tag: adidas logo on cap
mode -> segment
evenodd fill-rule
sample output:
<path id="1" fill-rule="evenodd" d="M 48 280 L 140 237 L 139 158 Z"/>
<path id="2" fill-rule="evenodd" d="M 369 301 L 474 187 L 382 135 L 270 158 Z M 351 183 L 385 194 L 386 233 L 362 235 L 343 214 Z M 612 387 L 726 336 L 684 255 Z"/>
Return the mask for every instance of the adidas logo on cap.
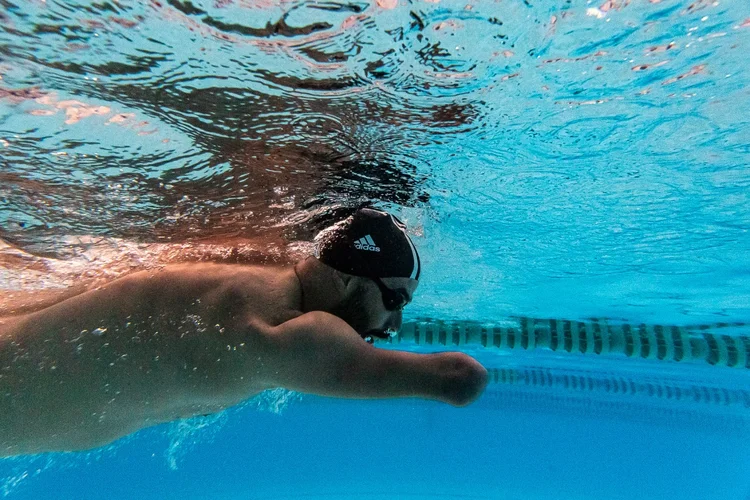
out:
<path id="1" fill-rule="evenodd" d="M 369 234 L 355 241 L 354 244 L 355 248 L 359 250 L 364 250 L 369 251 L 380 252 L 381 251 L 380 247 L 376 246 L 374 241 Z"/>

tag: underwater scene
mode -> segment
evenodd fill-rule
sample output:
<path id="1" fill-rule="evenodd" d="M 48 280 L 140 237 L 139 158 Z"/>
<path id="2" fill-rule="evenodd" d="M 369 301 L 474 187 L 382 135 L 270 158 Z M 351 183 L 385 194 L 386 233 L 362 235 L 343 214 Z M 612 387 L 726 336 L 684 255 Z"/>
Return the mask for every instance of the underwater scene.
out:
<path id="1" fill-rule="evenodd" d="M 750 1 L 735 0 L 0 0 L 0 497 L 12 499 L 240 499 L 304 499 L 750 500 Z M 132 418 L 174 396 L 172 389 L 199 372 L 168 370 L 174 349 L 146 341 L 156 330 L 125 315 L 95 329 L 79 323 L 103 307 L 160 310 L 158 321 L 180 333 L 179 351 L 198 358 L 193 342 L 226 334 L 211 304 L 169 316 L 162 308 L 189 278 L 201 283 L 216 269 L 262 268 L 258 283 L 231 275 L 260 298 L 253 304 L 265 314 L 292 298 L 318 312 L 295 263 L 318 262 L 320 234 L 365 206 L 393 214 L 414 267 L 401 276 L 386 270 L 366 289 L 388 322 L 383 334 L 351 348 L 387 360 L 477 360 L 487 373 L 469 400 L 422 396 L 450 370 L 438 370 L 420 382 L 382 364 L 371 369 L 396 385 L 372 398 L 378 377 L 366 377 L 342 393 L 322 388 L 326 353 L 339 353 L 346 342 L 314 352 L 303 337 L 289 346 L 289 363 L 308 362 L 293 378 L 150 419 L 111 434 L 99 430 L 120 416 Z M 164 269 L 183 269 L 174 278 L 151 280 L 149 299 L 107 293 L 134 276 L 154 276 Z M 119 346 L 125 346 L 88 373 L 75 363 L 94 346 Z M 118 378 L 113 374 L 139 355 L 147 359 L 154 379 Z M 291 277 L 300 296 L 276 295 L 276 269 Z M 53 426 L 73 425 L 81 444 L 58 441 Z M 359 251 L 387 251 L 374 229 Z M 69 361 L 44 354 L 56 341 L 69 350 Z M 96 408 L 74 406 L 95 392 L 107 395 Z M 218 374 L 204 397 L 231 391 Z M 108 386 L 116 380 L 130 388 L 131 400 Z M 33 337 L 57 313 L 46 337 Z M 218 341 L 231 355 L 243 345 Z M 403 303 L 388 308 L 395 289 Z M 327 287 L 316 301 L 333 300 Z"/>

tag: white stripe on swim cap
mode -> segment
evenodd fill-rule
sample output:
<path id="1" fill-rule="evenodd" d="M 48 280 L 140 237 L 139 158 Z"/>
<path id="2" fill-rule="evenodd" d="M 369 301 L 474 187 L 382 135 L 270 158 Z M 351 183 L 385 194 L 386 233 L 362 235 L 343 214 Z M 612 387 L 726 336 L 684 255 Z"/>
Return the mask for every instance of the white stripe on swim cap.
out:
<path id="1" fill-rule="evenodd" d="M 393 215 L 389 214 L 394 224 L 401 229 L 408 243 L 412 253 L 413 263 L 413 269 L 411 274 L 409 278 L 414 280 L 418 274 L 419 270 L 419 262 L 417 256 L 416 250 L 411 240 L 406 232 L 405 226 L 403 226 L 394 219 Z"/>

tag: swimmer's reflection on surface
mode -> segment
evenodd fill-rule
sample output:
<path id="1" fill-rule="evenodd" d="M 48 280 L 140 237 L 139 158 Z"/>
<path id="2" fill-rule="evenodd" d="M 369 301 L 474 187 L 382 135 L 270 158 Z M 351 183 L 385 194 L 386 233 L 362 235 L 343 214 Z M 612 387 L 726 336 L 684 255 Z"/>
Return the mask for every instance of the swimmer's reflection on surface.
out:
<path id="1" fill-rule="evenodd" d="M 418 254 L 401 221 L 384 212 L 365 208 L 317 235 L 315 254 L 290 266 L 193 263 L 166 266 L 156 271 L 139 271 L 32 313 L 2 319 L 0 328 L 0 456 L 82 449 L 103 445 L 141 428 L 179 418 L 218 412 L 267 389 L 279 387 L 320 395 L 350 398 L 422 397 L 464 407 L 483 393 L 488 373 L 475 359 L 458 352 L 419 354 L 374 348 L 367 343 L 401 328 L 403 308 L 410 302 L 417 287 L 421 269 Z"/>

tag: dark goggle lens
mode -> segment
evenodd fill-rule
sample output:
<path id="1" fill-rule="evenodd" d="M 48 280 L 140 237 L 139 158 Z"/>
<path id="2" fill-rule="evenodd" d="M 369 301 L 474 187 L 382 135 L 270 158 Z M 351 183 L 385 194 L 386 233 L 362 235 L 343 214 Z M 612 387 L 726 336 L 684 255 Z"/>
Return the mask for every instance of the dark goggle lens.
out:
<path id="1" fill-rule="evenodd" d="M 403 295 L 397 292 L 392 292 L 387 298 L 384 294 L 384 304 L 387 310 L 393 311 L 398 310 L 402 310 L 408 302 Z"/>
<path id="2" fill-rule="evenodd" d="M 390 311 L 402 310 L 404 306 L 408 304 L 408 298 L 401 292 L 389 288 L 384 284 L 380 278 L 372 278 L 378 286 L 381 292 L 385 308 Z"/>

